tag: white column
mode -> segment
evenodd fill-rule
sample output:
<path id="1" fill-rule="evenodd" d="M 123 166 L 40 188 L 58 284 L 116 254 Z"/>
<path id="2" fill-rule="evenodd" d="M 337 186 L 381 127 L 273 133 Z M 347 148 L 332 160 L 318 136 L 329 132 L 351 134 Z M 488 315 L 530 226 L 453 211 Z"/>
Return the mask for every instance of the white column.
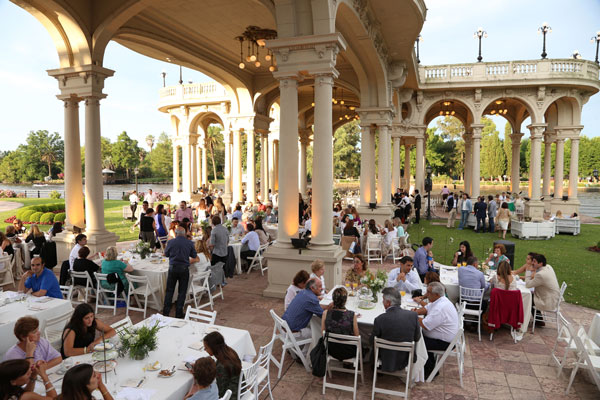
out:
<path id="1" fill-rule="evenodd" d="M 424 137 L 416 137 L 416 170 L 415 185 L 415 189 L 418 189 L 420 193 L 424 193 L 424 169 L 423 165 L 424 155 L 424 146 L 423 148 L 424 141 Z"/>
<path id="2" fill-rule="evenodd" d="M 232 175 L 231 144 L 230 146 L 231 138 L 231 131 L 224 131 L 225 157 L 225 169 L 224 167 L 225 182 L 224 195 L 229 201 L 232 197 Z"/>
<path id="3" fill-rule="evenodd" d="M 400 137 L 393 137 L 393 155 L 392 174 L 391 193 L 395 193 L 400 186 Z"/>
<path id="4" fill-rule="evenodd" d="M 390 161 L 390 135 L 388 127 L 389 126 L 382 125 L 378 126 L 379 134 L 379 142 L 378 179 L 377 183 L 378 187 L 378 205 L 387 205 L 391 202 L 390 185 L 391 180 Z"/>
<path id="5" fill-rule="evenodd" d="M 269 172 L 268 153 L 269 155 L 268 134 L 263 132 L 261 135 L 261 181 L 260 185 L 261 197 L 262 202 L 265 203 L 268 201 L 269 179 Z"/>
<path id="6" fill-rule="evenodd" d="M 247 170 L 246 174 L 247 178 L 246 187 L 246 191 L 247 201 L 252 202 L 252 203 L 256 202 L 256 182 L 255 159 L 255 133 L 253 128 L 246 131 L 247 135 Z"/>
<path id="7" fill-rule="evenodd" d="M 273 185 L 274 191 L 278 191 L 279 189 L 279 149 L 280 141 L 278 140 L 274 140 L 273 143 L 273 179 Z"/>
<path id="8" fill-rule="evenodd" d="M 411 146 L 405 143 L 404 148 L 405 152 L 404 167 L 404 188 L 406 193 L 410 192 L 411 171 L 410 160 Z"/>
<path id="9" fill-rule="evenodd" d="M 233 157 L 232 164 L 233 168 L 232 175 L 233 180 L 232 187 L 232 192 L 233 198 L 232 203 L 236 204 L 243 201 L 242 182 L 242 176 L 241 153 L 241 138 L 242 132 L 238 129 L 232 132 L 233 138 Z"/>
<path id="10" fill-rule="evenodd" d="M 307 165 L 307 150 L 310 140 L 307 136 L 306 132 L 302 132 L 300 136 L 299 143 L 299 151 L 300 149 L 299 158 L 299 191 L 303 196 L 307 194 L 307 172 L 308 174 Z M 314 169 L 314 163 L 313 165 L 313 171 Z M 313 158 L 314 160 L 314 153 Z"/>
<path id="11" fill-rule="evenodd" d="M 200 143 L 199 142 L 196 146 L 196 166 L 197 164 L 196 171 L 196 189 L 201 188 L 202 184 L 202 149 L 200 145 Z"/>
<path id="12" fill-rule="evenodd" d="M 530 171 L 529 171 L 531 191 L 530 196 L 530 200 L 539 201 L 541 196 L 541 148 L 542 134 L 545 128 L 538 126 L 534 126 L 530 128 L 531 134 L 531 138 Z"/>
<path id="13" fill-rule="evenodd" d="M 174 143 L 173 144 L 173 190 L 176 194 L 178 192 L 180 187 L 179 182 L 180 177 L 179 166 L 179 146 Z"/>
<path id="14" fill-rule="evenodd" d="M 311 245 L 333 246 L 332 236 L 333 232 L 332 220 L 333 189 L 333 151 L 332 132 L 332 90 L 334 77 L 330 75 L 317 75 L 315 79 L 315 99 L 314 122 L 313 168 L 312 183 L 312 212 Z M 304 137 L 304 143 L 308 138 Z"/>
<path id="15" fill-rule="evenodd" d="M 472 169 L 472 146 L 471 135 L 467 134 L 464 134 L 463 137 L 465 144 L 465 149 L 464 172 L 464 192 L 471 196 Z"/>
<path id="16" fill-rule="evenodd" d="M 511 191 L 514 193 L 519 193 L 520 175 L 520 153 L 521 139 L 523 135 L 522 133 L 514 133 L 510 135 L 511 141 L 512 150 L 511 173 Z"/>
<path id="17" fill-rule="evenodd" d="M 190 144 L 191 160 L 191 173 L 190 171 L 191 182 L 190 187 L 191 185 L 191 191 L 193 192 L 197 190 L 197 181 L 198 165 L 197 154 L 196 145 L 192 144 L 191 146 Z"/>
<path id="18" fill-rule="evenodd" d="M 274 159 L 275 145 L 274 140 L 272 140 L 268 142 L 269 149 L 268 152 L 268 164 L 269 184 L 269 188 L 273 194 L 275 191 L 275 180 Z"/>
<path id="19" fill-rule="evenodd" d="M 298 230 L 299 205 L 298 200 L 298 146 L 298 96 L 297 81 L 289 77 L 280 79 L 280 126 L 279 161 L 278 165 L 283 164 L 285 168 L 279 168 L 279 211 L 277 244 L 285 244 L 290 243 L 290 237 L 296 237 Z"/>
<path id="20" fill-rule="evenodd" d="M 475 199 L 480 196 L 480 149 L 482 125 L 476 125 L 472 124 L 471 126 L 473 130 L 472 139 L 472 179 L 471 184 L 472 188 L 471 192 L 471 196 Z"/>
<path id="21" fill-rule="evenodd" d="M 188 141 L 186 138 L 182 146 L 182 182 L 181 187 L 182 185 L 182 191 L 187 193 L 191 192 L 190 177 L 190 162 L 191 164 L 190 155 L 190 151 Z"/>
<path id="22" fill-rule="evenodd" d="M 563 193 L 564 166 L 564 138 L 558 137 L 556 140 L 556 157 L 555 162 L 554 185 L 554 199 L 562 199 Z"/>
<path id="23" fill-rule="evenodd" d="M 64 124 L 65 128 L 64 139 L 64 169 L 65 173 L 64 178 L 66 218 L 66 228 L 71 230 L 74 225 L 82 229 L 85 225 L 84 218 L 83 194 L 80 141 L 79 118 L 79 99 L 71 98 L 64 101 L 65 112 L 64 113 Z"/>
<path id="24" fill-rule="evenodd" d="M 570 138 L 571 146 L 570 164 L 569 183 L 569 200 L 576 200 L 578 196 L 578 170 L 579 148 L 579 136 Z"/>
<path id="25" fill-rule="evenodd" d="M 104 218 L 103 189 L 103 185 L 101 157 L 101 137 L 99 101 L 99 97 L 88 97 L 85 101 L 85 172 L 86 182 L 85 189 L 86 205 L 85 209 L 86 223 L 86 232 L 89 234 L 99 234 L 106 233 Z"/>
<path id="26" fill-rule="evenodd" d="M 207 154 L 207 150 L 206 145 L 202 147 L 202 184 L 204 185 L 208 185 L 208 171 Z"/>
<path id="27" fill-rule="evenodd" d="M 361 125 L 361 152 L 360 187 L 361 204 L 366 207 L 370 203 L 376 203 L 374 152 L 374 138 L 370 125 Z"/>
<path id="28" fill-rule="evenodd" d="M 543 180 L 543 184 L 542 195 L 547 199 L 549 199 L 550 192 L 551 170 L 552 165 L 551 156 L 551 136 L 547 133 L 544 138 L 544 161 Z"/>

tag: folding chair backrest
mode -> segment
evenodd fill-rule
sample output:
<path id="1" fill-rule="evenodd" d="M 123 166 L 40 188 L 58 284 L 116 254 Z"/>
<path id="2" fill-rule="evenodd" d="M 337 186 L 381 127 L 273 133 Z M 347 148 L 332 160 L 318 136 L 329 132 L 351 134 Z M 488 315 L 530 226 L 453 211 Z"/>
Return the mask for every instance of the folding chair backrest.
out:
<path id="1" fill-rule="evenodd" d="M 60 285 L 60 290 L 63 296 L 63 299 L 68 300 L 70 300 L 72 296 L 72 287 L 70 286 L 64 285 Z"/>
<path id="2" fill-rule="evenodd" d="M 73 285 L 76 286 L 74 282 L 75 282 L 75 279 L 85 279 L 86 281 L 86 286 L 92 287 L 92 282 L 91 277 L 87 271 L 75 271 L 71 270 L 70 273 L 71 277 L 73 280 Z"/>
<path id="3" fill-rule="evenodd" d="M 259 360 L 253 363 L 253 364 L 246 368 L 241 370 L 240 375 L 238 386 L 238 399 L 251 398 L 255 398 L 257 392 L 258 376 Z"/>
<path id="4" fill-rule="evenodd" d="M 268 342 L 265 346 L 261 346 L 258 355 L 257 359 L 259 363 L 259 366 L 263 368 L 268 370 L 271 357 L 272 353 L 273 346 L 276 338 L 273 336 L 269 343 Z"/>
<path id="5" fill-rule="evenodd" d="M 197 272 L 193 274 L 190 281 L 196 284 L 203 285 L 207 284 L 208 280 L 212 271 L 208 270 L 207 271 Z"/>
<path id="6" fill-rule="evenodd" d="M 382 239 L 380 238 L 368 238 L 367 241 L 367 247 L 371 249 L 381 248 Z"/>
<path id="7" fill-rule="evenodd" d="M 134 275 L 126 273 L 126 277 L 130 284 L 132 283 L 145 284 L 149 284 L 149 280 L 147 276 L 143 275 L 143 276 Z"/>
<path id="8" fill-rule="evenodd" d="M 482 303 L 483 295 L 485 289 L 479 289 L 467 288 L 460 285 L 460 303 L 465 302 L 469 304 L 479 305 Z"/>
<path id="9" fill-rule="evenodd" d="M 214 324 L 216 319 L 217 314 L 216 310 L 211 312 L 197 309 L 192 307 L 188 307 L 186 311 L 185 318 L 183 318 L 187 321 L 192 321 L 204 323 L 212 325 Z"/>
<path id="10" fill-rule="evenodd" d="M 232 391 L 228 389 L 223 396 L 218 400 L 230 400 L 232 393 Z"/>
<path id="11" fill-rule="evenodd" d="M 600 374 L 598 370 L 594 365 L 590 357 L 590 353 L 584 344 L 582 340 L 576 333 L 573 326 L 569 326 L 569 333 L 573 339 L 576 347 L 579 360 L 577 361 L 581 364 L 585 363 L 588 370 L 592 376 L 599 389 L 600 387 Z"/>
<path id="12" fill-rule="evenodd" d="M 405 352 L 409 352 L 409 357 L 412 358 L 415 342 L 397 342 L 386 340 L 381 338 L 375 337 L 374 340 L 374 345 L 376 349 L 385 349 L 389 350 Z"/>
<path id="13" fill-rule="evenodd" d="M 104 281 L 108 282 L 107 278 L 108 274 L 106 274 L 95 272 L 94 274 L 96 278 L 98 290 L 103 290 L 101 283 L 103 281 Z"/>
<path id="14" fill-rule="evenodd" d="M 43 332 L 46 339 L 51 341 L 57 334 L 62 334 L 65 326 L 70 319 L 73 312 L 71 309 L 70 311 L 56 317 L 46 319 L 44 323 L 44 328 Z"/>
<path id="15" fill-rule="evenodd" d="M 327 342 L 332 343 L 343 344 L 353 346 L 360 346 L 360 336 L 346 335 L 333 333 L 329 332 L 327 335 Z"/>
<path id="16" fill-rule="evenodd" d="M 564 302 L 564 294 L 567 288 L 567 286 L 566 282 L 563 281 L 560 288 L 560 294 L 557 305 L 557 310 L 560 310 L 560 306 L 562 302 L 563 300 Z"/>
<path id="17" fill-rule="evenodd" d="M 123 319 L 112 324 L 111 326 L 118 334 L 126 328 L 133 326 L 132 322 L 129 316 L 127 316 L 127 317 Z"/>
<path id="18" fill-rule="evenodd" d="M 271 309 L 270 311 L 271 315 L 275 322 L 273 335 L 279 339 L 284 342 L 291 342 L 295 348 L 299 349 L 300 348 L 297 343 L 296 338 L 293 334 L 286 321 L 280 317 Z"/>

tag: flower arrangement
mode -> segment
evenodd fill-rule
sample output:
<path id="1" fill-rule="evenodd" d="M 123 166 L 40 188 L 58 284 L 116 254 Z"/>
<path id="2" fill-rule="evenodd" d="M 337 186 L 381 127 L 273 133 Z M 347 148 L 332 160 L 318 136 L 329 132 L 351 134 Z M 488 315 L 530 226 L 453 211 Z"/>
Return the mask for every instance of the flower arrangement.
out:
<path id="1" fill-rule="evenodd" d="M 224 222 L 223 225 L 224 226 L 228 229 L 229 232 L 231 232 L 232 224 L 231 220 L 228 220 Z"/>
<path id="2" fill-rule="evenodd" d="M 153 327 L 144 326 L 137 328 L 126 328 L 121 332 L 119 334 L 121 342 L 121 346 L 119 348 L 119 356 L 124 357 L 128 352 L 130 358 L 136 360 L 141 360 L 147 357 L 150 351 L 155 350 L 158 346 L 158 341 L 157 334 L 160 329 L 158 321 Z"/>
<path id="3" fill-rule="evenodd" d="M 384 288 L 387 281 L 387 274 L 382 270 L 377 270 L 375 275 L 369 271 L 366 272 L 364 277 L 361 279 L 361 283 L 370 289 L 372 293 L 373 301 L 376 303 L 378 300 L 378 293 Z"/>
<path id="4" fill-rule="evenodd" d="M 199 222 L 201 223 L 199 224 L 202 229 L 205 229 L 209 227 L 210 225 L 208 221 L 204 220 Z"/>
<path id="5" fill-rule="evenodd" d="M 141 259 L 145 259 L 151 252 L 152 251 L 150 245 L 150 243 L 139 240 L 133 252 L 140 255 Z"/>

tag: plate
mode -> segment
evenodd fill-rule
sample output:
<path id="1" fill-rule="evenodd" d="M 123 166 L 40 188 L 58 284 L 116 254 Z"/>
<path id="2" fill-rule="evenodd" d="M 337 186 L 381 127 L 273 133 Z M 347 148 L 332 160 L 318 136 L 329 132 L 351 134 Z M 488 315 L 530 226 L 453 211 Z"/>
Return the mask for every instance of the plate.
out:
<path id="1" fill-rule="evenodd" d="M 146 370 L 149 371 L 157 371 L 161 369 L 161 367 L 162 367 L 160 362 L 156 361 L 155 363 L 151 364 L 147 364 L 146 366 Z"/>
<path id="2" fill-rule="evenodd" d="M 119 353 L 115 350 L 107 350 L 106 353 L 106 360 L 113 360 L 117 358 Z M 104 352 L 94 352 L 92 355 L 92 359 L 95 361 L 103 361 L 105 356 L 104 357 Z"/>
<path id="3" fill-rule="evenodd" d="M 101 343 L 97 344 L 94 348 L 94 351 L 97 352 L 102 352 L 104 349 L 105 346 L 107 351 L 114 349 L 114 345 L 108 342 L 103 343 L 105 344 Z"/>
<path id="4" fill-rule="evenodd" d="M 104 361 L 100 361 L 93 364 L 93 367 L 94 371 L 102 373 L 106 372 L 110 372 L 114 370 L 117 366 L 117 362 L 113 360 L 107 360 L 106 363 L 106 370 L 104 365 Z"/>
<path id="5" fill-rule="evenodd" d="M 158 377 L 165 378 L 169 378 L 175 375 L 175 371 L 174 367 L 173 369 L 164 369 L 160 371 L 159 370 Z"/>
<path id="6" fill-rule="evenodd" d="M 363 309 L 370 310 L 368 309 L 373 309 L 375 308 L 377 304 L 373 302 L 365 300 L 360 300 L 358 304 L 358 308 Z"/>

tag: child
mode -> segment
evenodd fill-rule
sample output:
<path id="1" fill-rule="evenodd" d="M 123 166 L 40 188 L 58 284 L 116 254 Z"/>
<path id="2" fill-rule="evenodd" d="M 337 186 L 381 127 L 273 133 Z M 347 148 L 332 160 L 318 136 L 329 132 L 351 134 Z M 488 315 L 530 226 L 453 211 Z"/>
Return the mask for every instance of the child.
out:
<path id="1" fill-rule="evenodd" d="M 429 269 L 429 271 L 435 271 L 434 267 L 433 254 L 433 253 L 430 249 L 427 254 L 427 262 Z"/>
<path id="2" fill-rule="evenodd" d="M 324 276 L 324 262 L 321 260 L 317 259 L 311 264 L 311 268 L 312 272 L 310 276 L 310 279 L 315 278 L 317 278 L 321 280 L 322 284 L 322 288 L 321 295 L 324 295 L 326 292 Z"/>

